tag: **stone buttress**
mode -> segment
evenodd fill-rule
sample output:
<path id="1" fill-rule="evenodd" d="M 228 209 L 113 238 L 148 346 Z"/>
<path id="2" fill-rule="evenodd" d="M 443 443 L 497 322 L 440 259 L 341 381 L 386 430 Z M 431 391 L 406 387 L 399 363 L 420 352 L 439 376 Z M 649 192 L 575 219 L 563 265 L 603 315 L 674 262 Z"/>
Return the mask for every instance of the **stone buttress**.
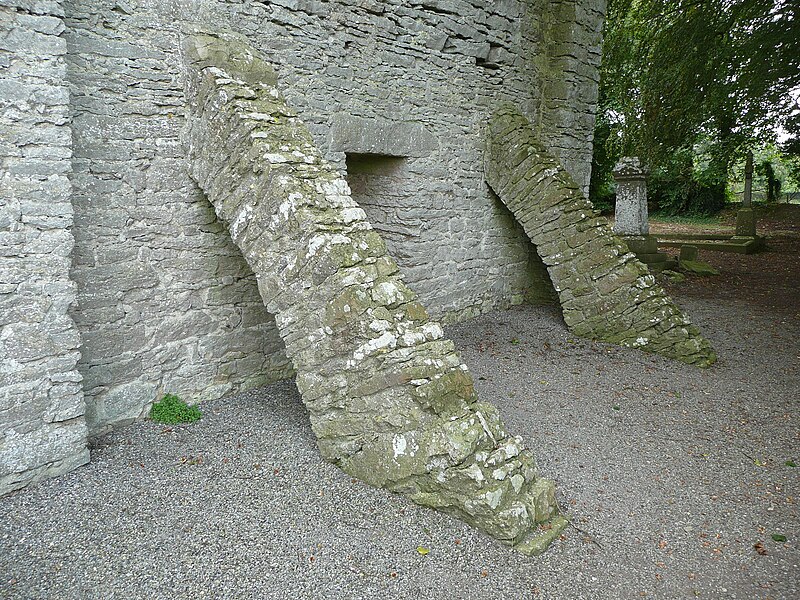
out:
<path id="1" fill-rule="evenodd" d="M 546 265 L 559 297 L 566 325 L 577 335 L 645 350 L 704 367 L 714 363 L 716 356 L 709 343 L 656 282 L 646 267 L 631 254 L 622 240 L 613 235 L 605 218 L 596 216 L 593 207 L 568 174 L 537 138 L 528 120 L 513 106 L 506 105 L 495 113 L 488 128 L 485 161 L 486 181 L 520 223 Z"/>
<path id="2" fill-rule="evenodd" d="M 470 374 L 454 348 L 402 280 L 395 261 L 387 255 L 384 242 L 367 221 L 363 210 L 352 200 L 347 183 L 320 155 L 307 130 L 278 93 L 274 71 L 240 37 L 194 34 L 184 41 L 184 57 L 187 69 L 187 143 L 191 173 L 206 194 L 257 277 L 260 294 L 275 320 L 297 374 L 297 382 L 323 457 L 371 485 L 402 493 L 417 503 L 446 511 L 525 553 L 540 553 L 567 523 L 556 508 L 553 483 L 537 477 L 533 456 L 523 448 L 521 438 L 507 435 L 494 405 L 478 402 Z"/>

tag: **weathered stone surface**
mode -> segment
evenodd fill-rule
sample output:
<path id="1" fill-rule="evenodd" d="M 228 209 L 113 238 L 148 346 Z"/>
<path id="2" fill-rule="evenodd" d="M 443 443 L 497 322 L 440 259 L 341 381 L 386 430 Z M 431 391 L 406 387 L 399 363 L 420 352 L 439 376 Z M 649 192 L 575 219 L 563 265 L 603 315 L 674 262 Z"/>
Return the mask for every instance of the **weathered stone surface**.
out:
<path id="1" fill-rule="evenodd" d="M 81 377 L 77 371 L 79 334 L 67 312 L 75 298 L 75 286 L 69 276 L 70 256 L 74 241 L 70 231 L 73 221 L 68 174 L 70 168 L 71 136 L 68 124 L 69 96 L 65 78 L 66 43 L 58 36 L 64 29 L 60 2 L 28 2 L 3 0 L 0 4 L 0 496 L 42 478 L 63 473 L 89 461 Z"/>
<path id="2" fill-rule="evenodd" d="M 71 88 L 74 136 L 72 168 L 75 244 L 72 275 L 78 285 L 78 301 L 73 316 L 82 334 L 83 352 L 78 367 L 83 375 L 90 433 L 94 437 L 146 413 L 150 404 L 167 391 L 194 402 L 261 385 L 293 374 L 271 315 L 264 309 L 257 292 L 255 277 L 187 173 L 180 141 L 184 98 L 178 56 L 179 34 L 182 18 L 201 18 L 214 3 L 176 1 L 128 3 L 126 11 L 100 0 L 65 0 L 67 79 Z"/>
<path id="3" fill-rule="evenodd" d="M 437 322 L 431 320 L 403 280 L 381 237 L 370 227 L 363 210 L 350 198 L 348 185 L 318 151 L 307 129 L 282 98 L 272 69 L 240 37 L 197 33 L 188 37 L 183 49 L 187 70 L 188 127 L 186 140 L 192 173 L 256 275 L 265 305 L 273 314 L 297 374 L 297 380 L 323 457 L 370 484 L 402 493 L 416 502 L 456 515 L 509 545 L 530 553 L 543 551 L 542 535 L 550 538 L 565 522 L 558 517 L 551 485 L 537 477 L 533 458 L 519 438 L 507 435 L 494 406 L 477 401 L 470 374 Z M 554 527 L 543 535 L 538 526 L 546 521 Z"/>
<path id="4" fill-rule="evenodd" d="M 613 170 L 616 186 L 615 219 L 612 231 L 624 240 L 631 252 L 653 272 L 676 268 L 678 263 L 666 254 L 659 251 L 656 238 L 649 235 L 648 210 L 648 201 L 646 179 L 648 172 L 637 157 L 622 157 Z"/>
<path id="5" fill-rule="evenodd" d="M 739 209 L 737 212 L 736 229 L 736 236 L 745 237 L 756 237 L 756 219 L 754 210 L 750 206 Z"/>
<path id="6" fill-rule="evenodd" d="M 446 4 L 329 0 L 273 2 L 213 0 L 108 1 L 99 0 L 0 0 L 3 9 L 0 40 L 0 156 L 4 175 L 13 178 L 14 195 L 1 192 L 0 233 L 0 326 L 36 322 L 44 314 L 70 314 L 82 335 L 81 350 L 44 359 L 68 335 L 23 340 L 25 328 L 10 328 L 14 356 L 39 356 L 48 369 L 71 371 L 78 356 L 90 435 L 97 436 L 140 415 L 163 392 L 177 393 L 191 402 L 216 397 L 294 374 L 273 318 L 261 304 L 255 276 L 187 172 L 179 135 L 185 124 L 182 68 L 177 58 L 184 23 L 199 21 L 241 32 L 279 68 L 284 93 L 297 110 L 326 158 L 348 176 L 353 192 L 426 307 L 443 322 L 454 322 L 525 301 L 550 301 L 554 292 L 545 267 L 510 214 L 485 187 L 479 167 L 482 125 L 499 100 L 509 99 L 523 107 L 576 180 L 588 184 L 603 0 L 454 0 Z M 343 115 L 361 130 L 333 149 L 336 115 Z M 19 386 L 26 370 L 9 368 L 0 375 L 0 385 Z M 70 414 L 77 404 L 53 398 L 48 416 Z M 376 151 L 403 157 L 390 164 L 369 165 Z M 18 406 L 29 391 L 25 386 L 6 389 Z M 358 171 L 360 157 L 371 168 Z M 55 382 L 53 390 L 74 388 Z"/>
<path id="7" fill-rule="evenodd" d="M 636 157 L 623 157 L 614 168 L 613 174 L 617 184 L 615 210 L 615 219 L 613 230 L 615 234 L 625 236 L 649 236 L 649 230 L 646 182 L 647 171 Z"/>
<path id="8" fill-rule="evenodd" d="M 79 369 L 86 377 L 85 391 L 91 434 L 97 436 L 130 418 L 126 409 L 115 415 L 105 397 L 140 379 L 191 401 L 288 377 L 293 373 L 272 317 L 261 304 L 254 276 L 186 172 L 179 135 L 184 125 L 183 74 L 175 59 L 185 22 L 204 22 L 242 33 L 279 68 L 283 92 L 302 118 L 326 158 L 343 173 L 352 165 L 345 153 L 377 152 L 406 157 L 390 171 L 346 173 L 354 194 L 430 313 L 448 324 L 525 301 L 549 301 L 553 291 L 543 264 L 530 249 L 523 231 L 484 186 L 480 169 L 480 128 L 499 100 L 508 99 L 522 105 L 575 179 L 588 185 L 604 0 L 454 0 L 442 11 L 438 3 L 358 2 L 351 0 L 284 1 L 167 0 L 117 3 L 100 0 L 64 0 L 64 18 L 73 131 L 74 279 L 78 285 L 78 307 L 72 314 L 85 337 Z M 361 129 L 336 148 L 341 115 Z M 13 0 L 16 5 L 45 6 L 44 0 Z M 129 373 L 117 366 L 138 361 L 140 366 Z M 143 412 L 155 398 L 139 396 Z M 205 323 L 196 331 L 186 325 L 188 321 Z M 123 336 L 122 345 L 104 343 Z M 102 371 L 102 381 L 88 375 Z"/>
<path id="9" fill-rule="evenodd" d="M 422 123 L 375 119 L 367 119 L 344 114 L 338 114 L 333 116 L 329 146 L 331 150 L 339 152 L 406 157 L 426 157 L 438 148 L 438 142 Z"/>
<path id="10" fill-rule="evenodd" d="M 527 119 L 514 106 L 506 105 L 495 114 L 488 127 L 485 160 L 486 181 L 514 214 L 537 249 L 547 267 L 560 298 L 565 322 L 578 335 L 654 352 L 700 366 L 709 366 L 716 358 L 710 344 L 657 284 L 646 267 L 629 252 L 623 241 L 613 235 L 605 219 L 594 216 L 593 208 L 569 175 L 537 139 Z"/>

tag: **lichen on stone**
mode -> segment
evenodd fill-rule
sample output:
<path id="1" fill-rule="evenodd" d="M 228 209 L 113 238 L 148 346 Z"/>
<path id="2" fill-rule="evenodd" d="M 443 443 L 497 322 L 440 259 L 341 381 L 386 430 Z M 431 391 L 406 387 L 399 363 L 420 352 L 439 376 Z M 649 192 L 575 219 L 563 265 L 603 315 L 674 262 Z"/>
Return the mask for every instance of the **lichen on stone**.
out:
<path id="1" fill-rule="evenodd" d="M 538 477 L 531 453 L 506 432 L 495 406 L 478 401 L 471 375 L 438 323 L 431 321 L 359 206 L 351 198 L 347 184 L 315 147 L 308 132 L 282 99 L 273 70 L 238 36 L 198 33 L 187 36 L 184 46 L 188 106 L 186 140 L 191 174 L 210 200 L 257 277 L 260 293 L 277 326 L 297 374 L 297 386 L 306 405 L 322 456 L 367 483 L 404 494 L 417 503 L 450 513 L 527 554 L 541 553 L 566 524 L 555 503 L 553 482 Z"/>
<path id="2" fill-rule="evenodd" d="M 612 232 L 604 218 L 595 216 L 593 207 L 558 161 L 536 137 L 534 129 L 523 114 L 512 105 L 503 105 L 493 116 L 487 128 L 484 168 L 487 183 L 516 217 L 543 260 L 559 297 L 566 325 L 577 335 L 652 352 L 705 368 L 715 362 L 716 356 L 711 345 L 656 282 L 648 270 Z"/>

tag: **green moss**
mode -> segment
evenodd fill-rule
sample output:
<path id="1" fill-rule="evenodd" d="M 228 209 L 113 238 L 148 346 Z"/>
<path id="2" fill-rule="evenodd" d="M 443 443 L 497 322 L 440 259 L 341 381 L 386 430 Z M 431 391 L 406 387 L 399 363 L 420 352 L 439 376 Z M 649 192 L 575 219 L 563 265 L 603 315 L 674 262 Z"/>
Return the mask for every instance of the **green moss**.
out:
<path id="1" fill-rule="evenodd" d="M 201 418 L 202 414 L 199 408 L 195 406 L 189 406 L 181 399 L 177 396 L 172 394 L 167 394 L 158 402 L 153 404 L 149 414 L 149 418 L 154 421 L 167 424 L 194 422 Z"/>

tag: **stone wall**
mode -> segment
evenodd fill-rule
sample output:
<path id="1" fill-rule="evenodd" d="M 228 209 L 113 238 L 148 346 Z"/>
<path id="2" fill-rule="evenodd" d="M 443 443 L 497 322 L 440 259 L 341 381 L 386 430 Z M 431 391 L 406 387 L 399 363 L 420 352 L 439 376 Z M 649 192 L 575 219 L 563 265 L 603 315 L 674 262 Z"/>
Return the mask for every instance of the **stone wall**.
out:
<path id="1" fill-rule="evenodd" d="M 383 0 L 1 0 L 3 36 L 0 49 L 2 191 L 0 289 L 3 345 L 0 474 L 7 487 L 86 461 L 85 438 L 140 417 L 163 392 L 176 393 L 193 403 L 293 375 L 273 317 L 260 302 L 255 276 L 187 172 L 181 137 L 186 125 L 179 45 L 186 29 L 198 22 L 241 33 L 277 67 L 280 89 L 298 111 L 326 159 L 350 180 L 354 191 L 431 314 L 448 323 L 523 301 L 547 301 L 553 294 L 546 270 L 519 225 L 484 184 L 481 171 L 482 127 L 499 102 L 509 100 L 522 108 L 578 181 L 587 181 L 603 0 Z M 557 21 L 574 15 L 575 22 L 565 29 Z M 568 87 L 549 100 L 562 80 Z"/>
<path id="2" fill-rule="evenodd" d="M 78 1 L 65 1 L 74 138 L 73 173 L 76 241 L 73 276 L 79 286 L 78 309 L 73 313 L 84 340 L 79 368 L 84 376 L 88 423 L 93 436 L 137 418 L 163 393 L 175 393 L 193 403 L 288 376 L 292 373 L 274 326 L 274 318 L 265 311 L 257 293 L 254 277 L 208 203 L 185 172 L 185 151 L 181 144 L 184 104 L 178 49 L 181 19 L 196 16 L 190 3 Z"/>
<path id="3" fill-rule="evenodd" d="M 70 170 L 71 136 L 68 120 L 69 95 L 65 80 L 66 43 L 59 36 L 63 30 L 61 2 L 52 1 L 0 0 L 0 495 L 44 477 L 63 473 L 89 461 L 81 377 L 76 369 L 80 342 L 78 331 L 67 312 L 75 297 L 75 286 L 69 277 L 73 221 L 68 174 Z"/>
<path id="4" fill-rule="evenodd" d="M 161 392 L 174 392 L 194 402 L 290 375 L 291 371 L 271 317 L 260 304 L 253 275 L 187 174 L 179 138 L 184 125 L 183 78 L 177 57 L 182 28 L 195 21 L 243 33 L 276 66 L 282 91 L 306 122 L 323 154 L 343 172 L 362 157 L 390 156 L 397 161 L 389 173 L 351 174 L 353 190 L 431 313 L 448 323 L 515 303 L 546 298 L 553 288 L 522 230 L 484 184 L 481 171 L 481 128 L 500 100 L 512 100 L 539 123 L 540 130 L 578 180 L 587 182 L 603 1 L 579 0 L 557 3 L 541 0 L 430 0 L 425 2 L 344 0 L 218 0 L 66 0 L 65 4 L 74 136 L 75 278 L 79 285 L 79 308 L 73 315 L 84 336 L 80 369 L 85 379 L 87 419 L 94 435 L 139 416 Z M 545 102 L 545 96 L 562 80 L 569 83 L 562 101 Z M 564 29 L 553 23 L 573 13 L 580 19 Z M 381 184 L 391 183 L 394 194 L 382 194 Z"/>
<path id="5" fill-rule="evenodd" d="M 544 5 L 539 4 L 542 47 L 539 53 L 530 60 L 538 66 L 539 93 L 536 113 L 525 112 L 539 138 L 558 159 L 587 197 L 589 189 L 591 152 L 587 155 L 587 139 L 591 148 L 596 111 L 601 53 L 602 27 L 606 5 L 606 1 L 566 0 L 545 0 Z"/>

